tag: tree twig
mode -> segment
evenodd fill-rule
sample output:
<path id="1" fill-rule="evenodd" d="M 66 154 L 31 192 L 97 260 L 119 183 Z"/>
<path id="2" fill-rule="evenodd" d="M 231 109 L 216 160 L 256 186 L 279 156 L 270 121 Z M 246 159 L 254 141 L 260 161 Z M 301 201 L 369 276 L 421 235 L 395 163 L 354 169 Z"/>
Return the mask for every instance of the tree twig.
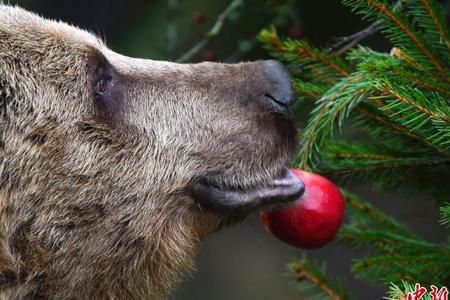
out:
<path id="1" fill-rule="evenodd" d="M 319 279 L 305 269 L 305 268 L 300 267 L 295 270 L 297 275 L 297 280 L 301 280 L 305 279 L 319 288 L 333 300 L 343 300 L 343 298 Z"/>
<path id="2" fill-rule="evenodd" d="M 362 40 L 376 33 L 380 30 L 380 26 L 382 22 L 378 20 L 369 26 L 364 29 L 349 36 L 347 36 L 336 38 L 337 42 L 328 49 L 328 51 L 333 53 L 333 54 L 338 56 L 344 53 L 355 46 Z M 402 4 L 402 0 L 398 0 L 393 8 L 393 11 L 396 11 L 401 8 Z"/>
<path id="3" fill-rule="evenodd" d="M 225 21 L 228 16 L 245 2 L 242 0 L 232 0 L 226 8 L 217 18 L 215 23 L 207 33 L 205 37 L 188 51 L 176 60 L 179 62 L 185 62 L 189 60 L 194 56 L 200 51 L 205 48 L 208 43 L 209 43 L 211 39 L 218 35 L 223 27 Z"/>
<path id="4" fill-rule="evenodd" d="M 348 50 L 352 48 L 356 45 L 362 40 L 378 32 L 380 28 L 379 27 L 380 22 L 376 22 L 362 30 L 351 35 L 350 36 L 340 37 L 336 39 L 338 41 L 330 47 L 329 51 L 338 56 L 344 53 Z"/>

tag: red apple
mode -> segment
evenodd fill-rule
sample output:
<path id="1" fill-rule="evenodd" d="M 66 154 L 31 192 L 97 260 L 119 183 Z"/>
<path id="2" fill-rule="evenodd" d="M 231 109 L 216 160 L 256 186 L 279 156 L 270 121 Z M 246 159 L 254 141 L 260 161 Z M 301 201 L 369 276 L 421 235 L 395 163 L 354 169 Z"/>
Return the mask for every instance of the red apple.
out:
<path id="1" fill-rule="evenodd" d="M 335 235 L 339 228 L 343 220 L 345 206 L 343 197 L 338 187 L 326 178 L 320 175 L 295 169 L 290 170 L 302 180 L 305 185 L 305 192 L 302 197 L 286 207 L 279 209 L 271 209 L 261 212 L 260 219 L 268 231 L 282 241 L 297 247 L 309 249 L 321 247 L 331 240 Z"/>

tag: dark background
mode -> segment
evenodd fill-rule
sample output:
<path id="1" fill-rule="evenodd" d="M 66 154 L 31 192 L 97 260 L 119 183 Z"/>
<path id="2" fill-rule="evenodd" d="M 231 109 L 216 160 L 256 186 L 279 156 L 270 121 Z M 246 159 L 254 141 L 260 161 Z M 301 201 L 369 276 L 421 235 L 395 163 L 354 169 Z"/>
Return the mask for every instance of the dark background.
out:
<path id="1" fill-rule="evenodd" d="M 369 284 L 353 278 L 350 274 L 351 260 L 365 254 L 364 249 L 357 252 L 343 246 L 331 245 L 312 251 L 302 251 L 283 244 L 266 233 L 258 220 L 257 215 L 253 215 L 242 224 L 215 234 L 206 241 L 196 264 L 197 270 L 193 276 L 178 287 L 171 299 L 252 300 L 277 299 L 308 299 L 293 290 L 294 280 L 286 277 L 286 263 L 305 254 L 319 262 L 325 261 L 330 274 L 339 276 L 346 280 L 350 289 L 358 299 L 381 299 L 384 295 L 384 289 L 376 284 Z M 61 0 L 16 0 L 8 3 L 16 4 L 50 18 L 59 19 L 88 30 L 102 37 L 112 49 L 126 55 L 154 59 L 174 61 L 203 38 L 218 16 L 230 2 L 222 0 L 130 0 L 126 1 L 88 0 L 71 1 Z M 269 58 L 268 54 L 260 47 L 255 38 L 258 32 L 274 23 L 282 34 L 295 37 L 304 36 L 317 45 L 326 46 L 334 42 L 333 37 L 349 35 L 368 25 L 336 1 L 324 0 L 285 1 L 281 0 L 247 0 L 245 5 L 229 16 L 220 34 L 189 61 L 215 60 L 229 62 Z M 353 187 L 355 191 L 369 199 L 378 207 L 406 223 L 418 233 L 432 241 L 443 239 L 444 231 L 437 223 L 438 210 L 425 199 L 373 192 L 365 187 Z M 390 45 L 378 34 L 365 40 L 364 44 L 379 50 L 389 51 Z M 450 2 L 446 1 L 445 6 L 448 12 Z M 301 119 L 306 120 L 306 114 Z"/>

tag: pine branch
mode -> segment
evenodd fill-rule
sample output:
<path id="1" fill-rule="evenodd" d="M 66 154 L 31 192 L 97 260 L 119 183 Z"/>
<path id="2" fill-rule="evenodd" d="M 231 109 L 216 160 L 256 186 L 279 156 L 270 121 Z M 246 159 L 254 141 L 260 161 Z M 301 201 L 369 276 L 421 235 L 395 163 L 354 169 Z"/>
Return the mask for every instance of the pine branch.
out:
<path id="1" fill-rule="evenodd" d="M 419 239 L 410 238 L 399 235 L 392 232 L 376 230 L 363 230 L 350 226 L 345 226 L 338 232 L 338 237 L 344 241 L 350 243 L 354 248 L 367 247 L 373 247 L 376 253 L 382 253 L 391 254 L 395 253 L 399 254 L 402 253 L 406 255 L 417 255 L 417 257 L 424 253 L 434 253 L 438 256 L 442 256 L 450 264 L 450 244 L 432 244 Z M 449 268 L 446 272 L 450 272 Z"/>
<path id="2" fill-rule="evenodd" d="M 424 166 L 443 165 L 450 164 L 450 158 L 444 158 L 432 156 L 421 156 L 406 152 L 396 152 L 384 146 L 378 145 L 370 145 L 342 143 L 330 143 L 326 148 L 322 166 L 329 166 L 329 170 L 335 174 L 339 174 L 351 172 L 365 172 L 377 169 L 414 168 Z M 327 163 L 327 160 L 331 160 L 331 163 Z"/>
<path id="3" fill-rule="evenodd" d="M 296 161 L 304 162 L 300 166 L 304 168 L 307 167 L 308 158 L 314 150 L 313 140 L 317 143 L 316 149 L 320 149 L 320 145 L 324 144 L 329 138 L 333 136 L 331 129 L 334 125 L 336 120 L 328 120 L 332 122 L 323 123 L 324 118 L 333 105 L 338 109 L 345 108 L 345 106 L 338 106 L 340 100 L 331 98 L 329 104 L 321 102 L 327 97 L 325 95 L 313 113 L 313 118 L 310 120 L 303 139 L 303 146 L 300 154 L 302 157 Z M 396 68 L 393 67 L 393 59 L 388 56 L 379 54 L 364 48 L 360 48 L 349 53 L 349 60 L 354 62 L 363 61 L 365 62 L 358 65 L 359 70 L 364 71 L 365 76 L 358 77 L 354 80 L 360 84 L 366 80 L 367 82 L 367 90 L 369 90 L 371 85 L 370 78 L 373 77 L 377 78 L 378 73 L 385 75 L 387 71 L 398 70 L 400 63 L 396 62 Z M 352 95 L 346 99 L 360 113 L 366 117 L 370 117 L 377 122 L 389 127 L 401 134 L 419 141 L 428 147 L 432 148 L 442 156 L 445 151 L 422 137 L 409 131 L 409 129 L 404 127 L 378 112 L 370 112 L 363 104 L 358 106 L 351 100 L 363 100 Z M 344 81 L 342 84 L 345 93 L 352 90 L 352 86 L 348 84 Z M 376 98 L 370 97 L 367 91 L 366 98 L 371 99 L 371 102 L 376 103 Z M 332 90 L 328 93 L 337 98 L 339 94 Z M 386 60 L 389 59 L 389 64 L 380 64 L 380 60 Z M 341 125 L 344 119 L 341 118 L 339 122 Z M 327 131 L 327 136 L 321 133 Z M 374 70 L 374 65 L 378 68 Z M 340 113 L 335 110 L 335 114 Z M 432 85 L 438 85 L 436 82 Z"/>
<path id="4" fill-rule="evenodd" d="M 344 0 L 343 4 L 353 7 L 353 10 L 356 10 L 358 14 L 363 14 L 364 18 L 380 20 L 383 30 L 394 44 L 402 46 L 414 55 L 421 64 L 433 66 L 438 71 L 441 76 L 446 76 L 446 72 L 440 60 L 436 56 L 433 50 L 428 47 L 425 37 L 421 33 L 417 32 L 411 24 L 404 18 L 394 11 L 393 6 L 387 5 L 383 2 L 376 0 Z"/>
<path id="5" fill-rule="evenodd" d="M 271 30 L 267 29 L 262 30 L 258 36 L 258 38 L 264 45 L 264 47 L 270 51 L 272 56 L 283 57 L 279 54 L 282 54 L 284 52 L 283 47 L 283 43 L 280 39 L 276 30 L 273 26 L 269 29 Z"/>
<path id="6" fill-rule="evenodd" d="M 450 244 L 432 244 L 421 240 L 403 237 L 388 231 L 375 231 L 364 229 L 363 230 L 350 226 L 346 226 L 340 230 L 338 235 L 343 241 L 356 248 L 365 247 L 369 247 L 376 256 L 370 256 L 362 259 L 356 260 L 353 266 L 353 271 L 363 278 L 382 282 L 386 284 L 393 282 L 398 283 L 402 278 L 417 281 L 426 284 L 430 283 L 437 284 L 444 284 L 450 277 Z"/>
<path id="7" fill-rule="evenodd" d="M 374 31 L 376 27 L 381 29 L 395 46 L 389 55 L 361 47 L 348 51 L 345 59 L 313 47 L 306 42 L 278 38 L 275 31 L 267 31 L 262 39 L 275 56 L 287 63 L 294 76 L 294 87 L 300 99 L 318 99 L 308 124 L 302 134 L 302 146 L 294 164 L 304 169 L 312 169 L 338 179 L 349 179 L 353 182 L 370 180 L 374 187 L 389 188 L 406 188 L 411 192 L 418 192 L 448 200 L 450 188 L 450 96 L 448 31 L 436 0 L 402 0 L 402 6 L 393 5 L 383 0 L 344 0 L 344 4 L 352 6 L 357 12 L 373 22 L 366 30 L 341 41 L 338 47 L 346 51 L 355 45 L 355 41 Z M 353 270 L 361 277 L 386 283 L 402 284 L 401 278 L 424 283 L 445 283 L 450 281 L 450 243 L 433 244 L 422 239 L 366 201 L 344 191 L 349 222 L 338 234 L 341 241 L 346 242 L 351 246 L 369 248 L 371 255 L 355 261 Z M 344 123 L 356 126 L 350 128 L 353 135 L 350 139 L 362 140 L 364 144 L 351 142 L 336 142 L 342 132 Z M 296 269 L 296 274 L 311 286 L 320 286 L 321 281 L 302 269 Z M 450 222 L 450 204 L 443 204 L 441 223 L 448 226 Z M 333 298 L 324 286 L 321 293 Z"/>
<path id="8" fill-rule="evenodd" d="M 399 283 L 401 278 L 410 281 L 420 282 L 423 284 L 434 284 L 443 285 L 449 274 L 444 268 L 450 268 L 449 259 L 441 257 L 439 253 L 427 254 L 422 253 L 420 256 L 416 255 L 406 255 L 390 254 L 383 256 L 368 257 L 363 259 L 355 260 L 352 270 L 362 278 L 381 282 L 387 284 L 391 282 Z"/>
<path id="9" fill-rule="evenodd" d="M 441 217 L 440 222 L 441 224 L 446 226 L 450 228 L 450 203 L 446 203 L 445 206 L 441 207 L 440 209 L 441 213 Z"/>
<path id="10" fill-rule="evenodd" d="M 346 118 L 347 118 L 354 107 L 362 113 L 368 114 L 367 110 L 360 109 L 359 103 L 366 101 L 376 99 L 371 94 L 371 90 L 372 86 L 377 87 L 380 92 L 385 93 L 391 92 L 392 95 L 422 113 L 413 125 L 417 125 L 417 128 L 412 127 L 410 121 L 396 118 L 394 114 L 383 117 L 374 115 L 375 119 L 403 134 L 417 139 L 428 146 L 433 148 L 441 154 L 445 153 L 442 136 L 446 136 L 448 133 L 446 126 L 441 123 L 434 127 L 437 131 L 431 142 L 413 132 L 422 125 L 424 125 L 430 116 L 440 119 L 440 121 L 445 121 L 448 117 L 436 114 L 430 109 L 423 106 L 428 103 L 425 99 L 426 95 L 417 90 L 415 95 L 424 105 L 422 106 L 410 101 L 405 97 L 395 91 L 379 88 L 382 79 L 377 78 L 378 74 L 382 74 L 383 78 L 387 77 L 386 71 L 388 67 L 395 70 L 400 67 L 393 68 L 392 58 L 384 56 L 384 60 L 391 59 L 390 66 L 387 62 L 383 63 L 382 68 L 377 70 L 366 66 L 373 65 L 380 66 L 380 57 L 364 49 L 359 49 L 359 51 L 353 51 L 349 56 L 350 60 L 356 61 L 360 60 L 359 55 L 365 54 L 365 62 L 357 66 L 362 72 L 354 73 L 351 79 L 346 78 L 327 91 L 317 103 L 316 107 L 305 131 L 303 137 L 303 144 L 299 156 L 295 162 L 302 168 L 306 169 L 310 167 L 314 167 L 314 161 L 321 152 L 322 145 L 334 135 L 334 127 L 340 128 Z M 444 115 L 447 114 L 447 102 L 443 100 L 434 102 L 439 103 Z M 392 107 L 386 105 L 385 110 L 392 109 Z M 383 79 L 386 84 L 391 84 L 388 80 Z M 440 100 L 441 96 L 434 96 Z M 429 105 L 434 109 L 436 105 Z M 440 142 L 436 146 L 434 142 Z M 410 126 L 403 126 L 408 123 Z M 438 138 L 441 133 L 441 139 Z M 368 53 L 369 59 L 366 58 Z M 435 89 L 443 89 L 439 87 Z"/>
<path id="11" fill-rule="evenodd" d="M 294 163 L 303 169 L 308 169 L 312 166 L 314 166 L 314 162 L 323 144 L 334 135 L 334 126 L 340 127 L 349 115 L 353 108 L 357 106 L 360 102 L 366 99 L 369 94 L 371 86 L 364 79 L 364 75 L 359 73 L 355 73 L 348 77 L 343 79 L 324 94 L 317 104 L 316 108 L 312 111 L 312 116 L 308 123 L 303 135 L 303 143 L 299 154 Z"/>
<path id="12" fill-rule="evenodd" d="M 438 30 L 441 37 L 444 41 L 448 48 L 450 49 L 450 40 L 449 36 L 450 36 L 447 29 L 443 24 L 444 23 L 442 15 L 439 12 L 439 8 L 437 8 L 436 2 L 431 0 L 422 0 L 422 2 L 430 17 L 437 29 Z"/>
<path id="13" fill-rule="evenodd" d="M 325 267 L 319 268 L 307 261 L 305 256 L 301 261 L 290 264 L 289 269 L 294 275 L 297 282 L 297 289 L 303 293 L 313 294 L 317 297 L 335 300 L 348 300 L 353 299 L 346 290 L 341 282 L 337 281 L 331 281 L 325 274 Z M 308 299 L 312 298 L 311 295 Z"/>
<path id="14" fill-rule="evenodd" d="M 271 53 L 275 57 L 287 64 L 294 76 L 301 80 L 320 85 L 330 87 L 338 81 L 343 76 L 347 76 L 354 69 L 341 58 L 312 46 L 306 41 L 301 41 L 289 39 L 280 39 L 275 29 L 270 30 L 264 30 L 260 33 L 259 38 L 264 44 L 264 45 Z"/>
<path id="15" fill-rule="evenodd" d="M 425 55 L 439 71 L 442 76 L 446 73 L 438 60 L 433 54 L 426 46 L 423 40 L 408 26 L 406 22 L 404 22 L 397 16 L 396 16 L 394 12 L 389 9 L 389 7 L 384 4 L 374 0 L 367 0 L 368 3 L 376 10 L 383 14 L 402 31 L 411 39 L 420 51 L 424 53 Z"/>
<path id="16" fill-rule="evenodd" d="M 418 142 L 432 149 L 440 156 L 445 156 L 445 150 L 438 147 L 430 142 L 426 139 L 416 134 L 412 133 L 406 128 L 387 119 L 387 116 L 369 110 L 369 107 L 364 105 L 356 108 L 356 110 L 362 114 L 365 118 L 360 118 L 358 124 L 358 128 L 362 129 L 370 134 L 376 139 L 387 141 L 393 140 L 395 143 L 399 144 L 399 148 L 408 148 L 404 146 L 414 146 L 409 144 L 405 141 L 402 142 L 400 135 L 410 138 L 414 141 Z M 386 126 L 386 127 L 394 130 L 398 135 L 396 135 L 392 136 L 392 132 L 389 130 L 384 130 L 380 125 Z M 367 123 L 373 120 L 376 124 L 374 128 L 367 124 Z M 415 151 L 420 152 L 420 149 Z M 364 128 L 365 127 L 368 129 L 364 130 Z"/>
<path id="17" fill-rule="evenodd" d="M 396 82 L 395 77 L 385 78 L 377 79 L 372 85 L 382 92 L 393 97 L 385 97 L 386 105 L 380 109 L 386 113 L 389 119 L 398 123 L 405 127 L 411 132 L 426 138 L 429 142 L 438 147 L 446 152 L 450 150 L 450 103 L 440 95 L 436 93 L 432 93 L 426 94 L 419 89 L 407 87 L 400 81 Z"/>
<path id="18" fill-rule="evenodd" d="M 424 88 L 427 90 L 435 91 L 447 96 L 450 96 L 450 84 L 441 80 L 437 80 L 435 76 L 424 71 L 400 50 L 394 47 L 391 51 L 391 55 L 380 53 L 374 51 L 360 46 L 349 53 L 348 59 L 358 64 L 358 69 L 365 72 L 376 73 L 377 77 L 386 77 L 392 73 L 396 77 L 403 78 L 405 83 L 409 85 L 412 81 L 418 88 Z"/>
<path id="19" fill-rule="evenodd" d="M 424 103 L 424 105 L 418 104 L 418 101 L 410 101 L 408 97 L 404 87 L 400 86 L 393 87 L 387 80 L 383 83 L 381 80 L 376 84 L 380 90 L 383 90 L 392 95 L 399 101 L 423 113 L 432 119 L 440 119 L 446 123 L 450 123 L 450 118 L 445 114 L 448 112 L 442 113 L 438 113 L 432 109 L 428 109 L 428 108 L 424 106 L 428 104 L 433 106 L 434 102 L 430 103 Z M 420 93 L 419 90 L 416 90 L 418 94 Z M 416 95 L 419 97 L 424 95 L 420 95 Z"/>
<path id="20" fill-rule="evenodd" d="M 326 92 L 327 88 L 327 87 L 321 85 L 315 84 L 314 84 L 297 79 L 292 79 L 293 86 L 295 93 L 299 96 L 303 98 L 311 98 L 315 100 L 319 98 Z"/>
<path id="21" fill-rule="evenodd" d="M 317 49 L 312 48 L 309 44 L 305 42 L 303 45 L 299 45 L 298 50 L 300 55 L 304 55 L 324 64 L 325 65 L 329 67 L 338 73 L 342 76 L 345 77 L 349 75 L 349 73 L 343 65 L 336 62 L 334 60 L 331 56 Z"/>
<path id="22" fill-rule="evenodd" d="M 433 23 L 435 27 L 436 27 L 440 34 L 440 36 L 444 41 L 448 48 L 450 49 L 450 42 L 449 33 L 447 29 L 443 25 L 443 18 L 439 12 L 439 8 L 437 8 L 436 2 L 431 0 L 421 0 Z"/>
<path id="23" fill-rule="evenodd" d="M 446 144 L 443 142 L 448 134 L 447 126 L 450 114 L 450 102 L 447 98 L 447 91 L 450 86 L 426 75 L 419 71 L 406 68 L 401 61 L 392 57 L 378 54 L 364 48 L 359 48 L 349 53 L 349 59 L 362 62 L 358 63 L 358 69 L 373 78 L 370 84 L 378 89 L 382 96 L 369 96 L 366 102 L 357 107 L 357 111 L 395 130 L 400 133 L 413 138 L 428 146 L 432 147 L 441 154 L 445 153 Z M 411 79 L 419 84 L 417 88 L 411 88 Z M 366 103 L 378 107 L 374 110 L 368 110 Z M 434 131 L 434 136 L 429 133 Z M 413 110 L 413 116 L 409 111 Z M 417 130 L 423 127 L 422 131 Z"/>
<path id="24" fill-rule="evenodd" d="M 436 284 L 445 283 L 450 277 L 450 243 L 434 244 L 425 241 L 414 234 L 405 227 L 375 208 L 371 204 L 356 196 L 343 190 L 346 201 L 347 213 L 352 222 L 341 229 L 338 234 L 339 240 L 346 243 L 355 248 L 370 248 L 372 255 L 355 261 L 353 265 L 353 270 L 359 277 L 382 282 L 388 284 L 392 282 L 397 283 L 404 279 L 425 284 L 431 283 Z"/>
<path id="25" fill-rule="evenodd" d="M 347 211 L 350 213 L 353 226 L 359 229 L 369 228 L 372 229 L 384 230 L 392 232 L 408 238 L 417 238 L 417 236 L 403 225 L 394 220 L 393 218 L 389 217 L 368 202 L 357 196 L 345 190 L 342 190 L 346 203 Z"/>
<path id="26" fill-rule="evenodd" d="M 413 69 L 422 71 L 423 72 L 430 76 L 434 75 L 433 74 L 433 70 L 428 70 L 426 69 L 412 58 L 412 57 L 397 47 L 393 47 L 390 52 L 391 56 L 399 59 L 405 62 L 410 65 Z"/>
<path id="27" fill-rule="evenodd" d="M 450 178 L 446 176 L 448 168 L 450 167 L 450 158 L 440 157 L 426 153 L 417 153 L 404 150 L 393 149 L 382 144 L 362 144 L 335 142 L 329 143 L 325 148 L 320 162 L 316 167 L 315 171 L 320 173 L 329 178 L 341 183 L 349 182 L 352 186 L 361 183 L 369 183 L 378 189 L 386 191 L 391 190 L 397 191 L 399 190 L 420 193 L 430 198 L 433 198 L 440 202 L 447 199 L 447 196 L 450 192 Z M 364 213 L 366 219 L 369 216 Z"/>
<path id="28" fill-rule="evenodd" d="M 450 57 L 450 42 L 449 44 L 450 36 L 442 10 L 436 0 L 407 0 L 408 8 L 407 12 L 414 17 L 414 20 L 418 27 L 422 29 L 428 40 L 433 46 L 436 51 L 443 57 L 442 61 L 447 63 L 447 68 Z"/>
<path id="29" fill-rule="evenodd" d="M 394 70 L 393 72 L 397 75 L 401 76 L 407 80 L 416 84 L 416 86 L 420 86 L 440 93 L 445 95 L 450 96 L 450 86 L 444 83 L 437 82 L 429 77 L 426 73 L 422 74 L 419 72 L 407 73 L 406 71 L 402 70 Z"/>

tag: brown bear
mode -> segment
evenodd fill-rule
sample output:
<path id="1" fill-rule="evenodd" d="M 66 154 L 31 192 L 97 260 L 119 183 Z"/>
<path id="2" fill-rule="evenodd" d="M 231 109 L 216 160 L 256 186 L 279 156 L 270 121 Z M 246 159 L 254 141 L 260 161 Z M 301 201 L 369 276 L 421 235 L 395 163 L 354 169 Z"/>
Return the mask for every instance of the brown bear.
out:
<path id="1" fill-rule="evenodd" d="M 296 149 L 297 135 L 290 109 L 293 95 L 287 71 L 276 61 L 261 61 L 229 65 L 216 63 L 182 64 L 130 58 L 111 51 L 101 40 L 87 32 L 60 22 L 50 21 L 19 8 L 0 4 L 0 299 L 162 299 L 189 268 L 203 238 L 222 227 L 241 219 L 258 207 L 291 201 L 303 193 L 303 184 L 286 169 Z"/>

